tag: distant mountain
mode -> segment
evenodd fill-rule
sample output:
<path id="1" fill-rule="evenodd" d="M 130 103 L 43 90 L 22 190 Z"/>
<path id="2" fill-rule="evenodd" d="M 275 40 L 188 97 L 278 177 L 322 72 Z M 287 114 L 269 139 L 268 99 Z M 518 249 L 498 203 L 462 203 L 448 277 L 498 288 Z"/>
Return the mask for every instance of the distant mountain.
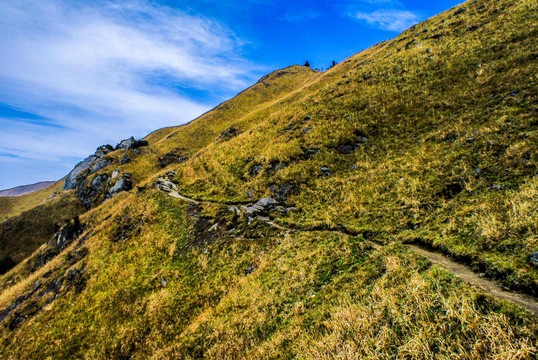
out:
<path id="1" fill-rule="evenodd" d="M 18 196 L 34 192 L 40 190 L 49 186 L 55 183 L 54 181 L 46 181 L 42 182 L 39 182 L 34 184 L 18 186 L 10 189 L 2 190 L 0 192 L 0 196 Z"/>

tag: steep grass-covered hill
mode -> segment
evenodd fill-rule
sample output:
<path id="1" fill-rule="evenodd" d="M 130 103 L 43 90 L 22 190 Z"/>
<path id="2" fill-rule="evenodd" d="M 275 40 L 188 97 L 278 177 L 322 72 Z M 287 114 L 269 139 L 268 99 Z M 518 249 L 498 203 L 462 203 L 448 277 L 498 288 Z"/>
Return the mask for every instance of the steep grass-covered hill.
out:
<path id="1" fill-rule="evenodd" d="M 18 265 L 0 277 L 0 352 L 3 358 L 100 359 L 263 359 L 455 359 L 535 359 L 538 355 L 538 221 L 538 4 L 529 0 L 472 0 L 409 29 L 395 39 L 377 45 L 322 73 L 297 65 L 269 74 L 249 89 L 186 125 L 156 130 L 136 146 L 101 147 L 92 166 L 81 170 L 72 188 L 34 208 L 20 205 L 0 225 L 11 237 L 0 236 L 2 255 L 10 250 Z M 39 234 L 34 229 L 22 250 L 15 240 L 26 230 L 45 223 L 57 225 Z"/>

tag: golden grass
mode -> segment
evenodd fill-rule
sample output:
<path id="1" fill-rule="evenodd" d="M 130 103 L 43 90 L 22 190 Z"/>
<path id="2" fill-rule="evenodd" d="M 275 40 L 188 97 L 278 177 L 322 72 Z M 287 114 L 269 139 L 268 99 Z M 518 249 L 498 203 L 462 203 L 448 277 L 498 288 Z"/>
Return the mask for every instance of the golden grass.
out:
<path id="1" fill-rule="evenodd" d="M 132 156 L 131 164 L 113 166 L 132 173 L 136 189 L 108 200 L 82 216 L 81 221 L 88 226 L 87 257 L 71 265 L 63 254 L 28 278 L 20 265 L 7 275 L 20 277 L 20 282 L 0 293 L 0 304 L 5 308 L 39 281 L 48 282 L 64 275 L 72 267 L 86 266 L 87 285 L 80 293 L 64 284 L 61 295 L 51 304 L 27 319 L 14 331 L 8 329 L 11 313 L 0 329 L 0 351 L 6 358 L 165 359 L 173 358 L 260 359 L 531 359 L 537 357 L 537 319 L 514 305 L 494 300 L 405 249 L 398 241 L 419 239 L 487 267 L 487 272 L 501 276 L 507 285 L 536 289 L 538 272 L 526 262 L 526 256 L 537 249 L 537 171 L 536 78 L 536 2 L 480 0 L 466 3 L 467 12 L 456 16 L 453 9 L 410 29 L 392 41 L 381 43 L 320 74 L 297 65 L 274 73 L 232 99 L 187 125 L 159 130 L 147 136 L 151 144 L 138 155 L 132 151 L 110 153 L 111 159 Z M 299 226 L 342 226 L 376 236 L 388 246 L 376 251 L 361 238 L 320 231 L 284 234 L 257 222 L 250 226 L 235 222 L 226 206 L 203 205 L 199 210 L 150 188 L 158 174 L 174 169 L 181 194 L 223 202 L 248 200 L 246 191 L 251 189 L 256 199 L 271 195 L 270 186 L 288 183 L 295 186 L 286 201 L 298 209 L 275 218 L 277 222 Z M 156 159 L 176 148 L 190 160 L 159 169 Z M 220 227 L 212 236 L 198 229 L 196 222 L 202 216 Z M 356 142 L 364 134 L 368 139 L 351 154 L 340 154 L 339 145 Z M 236 137 L 216 141 L 221 132 L 232 126 L 240 131 Z M 248 172 L 255 163 L 264 169 L 254 177 Z M 46 301 L 34 294 L 31 298 L 38 308 Z M 54 270 L 50 280 L 41 279 L 46 270 Z M 270 172 L 270 165 L 280 163 L 286 167 Z M 332 175 L 328 176 L 320 170 L 327 165 Z"/>

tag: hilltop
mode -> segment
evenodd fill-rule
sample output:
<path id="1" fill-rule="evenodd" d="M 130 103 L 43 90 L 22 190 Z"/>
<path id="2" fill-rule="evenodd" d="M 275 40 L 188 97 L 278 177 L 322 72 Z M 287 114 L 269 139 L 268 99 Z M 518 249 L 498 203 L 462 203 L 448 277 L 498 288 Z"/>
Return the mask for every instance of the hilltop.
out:
<path id="1" fill-rule="evenodd" d="M 48 191 L 57 194 L 47 201 L 43 190 L 10 203 L 0 222 L 1 255 L 9 254 L 15 266 L 0 277 L 0 353 L 6 358 L 168 359 L 173 358 L 309 358 L 531 359 L 538 356 L 538 222 L 538 100 L 537 5 L 535 1 L 472 0 L 409 29 L 396 38 L 359 53 L 323 73 L 297 65 L 273 72 L 229 101 L 185 125 L 157 130 L 140 140 L 126 139 L 115 146 L 103 145 Z M 21 247 L 17 238 L 27 236 Z"/>

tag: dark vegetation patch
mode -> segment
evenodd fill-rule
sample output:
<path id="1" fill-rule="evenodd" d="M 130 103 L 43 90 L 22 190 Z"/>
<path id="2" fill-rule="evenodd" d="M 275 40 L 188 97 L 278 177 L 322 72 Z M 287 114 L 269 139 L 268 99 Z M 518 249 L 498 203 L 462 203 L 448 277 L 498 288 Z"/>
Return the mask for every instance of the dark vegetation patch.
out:
<path id="1" fill-rule="evenodd" d="M 182 154 L 185 152 L 185 149 L 176 148 L 171 151 L 158 158 L 158 165 L 160 168 L 164 168 L 171 164 L 176 163 L 181 163 L 187 161 L 188 159 L 189 158 Z"/>

